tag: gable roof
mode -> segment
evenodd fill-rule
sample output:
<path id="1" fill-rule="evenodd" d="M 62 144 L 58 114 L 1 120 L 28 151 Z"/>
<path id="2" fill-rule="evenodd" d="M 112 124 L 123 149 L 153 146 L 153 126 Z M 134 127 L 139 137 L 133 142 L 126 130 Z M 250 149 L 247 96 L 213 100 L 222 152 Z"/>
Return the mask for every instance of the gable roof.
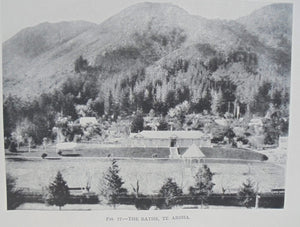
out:
<path id="1" fill-rule="evenodd" d="M 197 145 L 193 144 L 186 150 L 186 152 L 181 156 L 184 158 L 194 158 L 205 157 L 205 156 Z"/>

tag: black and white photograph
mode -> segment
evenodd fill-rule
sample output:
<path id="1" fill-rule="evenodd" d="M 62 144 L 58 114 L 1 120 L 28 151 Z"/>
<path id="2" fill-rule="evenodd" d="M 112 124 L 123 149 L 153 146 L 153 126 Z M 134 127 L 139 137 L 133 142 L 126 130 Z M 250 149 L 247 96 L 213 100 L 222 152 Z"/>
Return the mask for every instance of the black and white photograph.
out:
<path id="1" fill-rule="evenodd" d="M 289 151 L 290 106 L 292 69 L 293 2 L 272 1 L 173 1 L 72 1 L 2 0 L 2 75 L 3 141 L 5 165 L 6 199 L 2 201 L 7 211 L 14 210 L 57 211 L 61 213 L 65 211 L 180 210 L 256 210 L 285 209 L 287 160 Z M 190 218 L 183 215 L 177 219 Z"/>

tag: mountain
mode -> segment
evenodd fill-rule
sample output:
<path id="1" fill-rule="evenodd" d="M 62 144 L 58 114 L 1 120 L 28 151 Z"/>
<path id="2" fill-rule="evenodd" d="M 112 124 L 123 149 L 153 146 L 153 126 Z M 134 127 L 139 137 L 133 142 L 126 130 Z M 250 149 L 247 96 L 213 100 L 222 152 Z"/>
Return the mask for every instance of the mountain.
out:
<path id="1" fill-rule="evenodd" d="M 36 26 L 24 29 L 2 44 L 3 50 L 3 69 L 4 95 L 7 90 L 13 94 L 25 95 L 23 94 L 36 95 L 39 93 L 35 91 L 36 82 L 40 83 L 44 80 L 43 73 L 47 74 L 47 72 L 42 72 L 42 70 L 45 65 L 40 62 L 48 61 L 47 65 L 51 67 L 51 63 L 54 58 L 48 58 L 49 52 L 56 50 L 57 55 L 59 52 L 59 47 L 70 41 L 80 34 L 96 26 L 96 24 L 82 21 L 76 21 L 72 22 L 64 22 L 52 24 L 50 23 L 43 23 Z M 53 76 L 57 69 L 53 68 L 46 76 Z M 19 92 L 20 88 L 24 88 L 25 85 L 25 92 Z M 40 73 L 31 73 L 35 70 Z M 31 84 L 35 84 L 32 87 Z"/>
<path id="2" fill-rule="evenodd" d="M 252 13 L 248 16 L 243 17 L 238 19 L 237 21 L 245 26 L 247 30 L 257 36 L 258 36 L 259 40 L 271 47 L 281 49 L 290 50 L 291 44 L 292 32 L 293 4 L 273 4 L 264 7 Z"/>
<path id="3" fill-rule="evenodd" d="M 69 78 L 75 76 L 74 62 L 81 55 L 94 67 L 99 69 L 99 80 L 95 82 L 106 100 L 109 92 L 113 93 L 115 99 L 120 99 L 122 94 L 121 87 L 128 86 L 121 83 L 125 81 L 130 81 L 138 74 L 139 80 L 132 85 L 130 92 L 136 92 L 144 91 L 147 86 L 161 80 L 161 93 L 160 98 L 165 99 L 167 90 L 176 89 L 185 85 L 189 87 L 195 99 L 202 97 L 211 80 L 219 80 L 225 76 L 229 76 L 239 88 L 241 95 L 241 99 L 247 99 L 243 93 L 244 89 L 250 86 L 260 86 L 264 80 L 270 80 L 279 90 L 289 86 L 290 70 L 291 36 L 292 23 L 291 19 L 292 11 L 291 4 L 276 4 L 265 7 L 235 21 L 210 20 L 197 16 L 191 15 L 183 9 L 172 4 L 162 3 L 139 3 L 128 8 L 98 25 L 86 22 L 66 22 L 53 24 L 45 23 L 23 30 L 7 41 L 3 43 L 3 73 L 4 95 L 12 94 L 30 99 L 44 92 L 50 92 L 59 87 Z M 257 92 L 257 88 L 252 91 L 252 96 Z"/>

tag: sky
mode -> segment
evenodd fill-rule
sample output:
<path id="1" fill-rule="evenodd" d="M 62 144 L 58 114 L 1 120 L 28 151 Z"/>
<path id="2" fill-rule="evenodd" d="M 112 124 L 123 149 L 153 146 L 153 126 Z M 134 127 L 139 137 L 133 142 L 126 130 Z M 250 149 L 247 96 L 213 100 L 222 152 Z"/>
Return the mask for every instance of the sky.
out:
<path id="1" fill-rule="evenodd" d="M 98 23 L 100 23 L 129 6 L 141 2 L 145 2 L 145 0 L 1 0 L 2 5 L 1 9 L 2 35 L 2 41 L 5 41 L 24 28 L 34 26 L 43 22 L 54 22 L 78 20 L 83 20 Z M 179 6 L 194 15 L 199 15 L 207 18 L 234 19 L 250 14 L 253 11 L 266 5 L 275 2 L 279 2 L 276 0 L 149 0 L 152 2 L 169 2 Z M 286 0 L 279 0 L 282 2 Z"/>

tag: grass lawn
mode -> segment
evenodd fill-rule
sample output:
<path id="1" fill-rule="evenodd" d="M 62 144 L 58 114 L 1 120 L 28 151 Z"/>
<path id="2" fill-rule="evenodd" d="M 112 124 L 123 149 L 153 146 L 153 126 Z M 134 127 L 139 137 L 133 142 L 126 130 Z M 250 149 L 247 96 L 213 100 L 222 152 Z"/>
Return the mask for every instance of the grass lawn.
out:
<path id="1" fill-rule="evenodd" d="M 107 156 L 115 157 L 138 158 L 151 158 L 154 156 L 158 158 L 169 158 L 169 148 L 165 147 L 130 147 L 108 146 L 104 146 L 100 144 L 90 144 L 78 143 L 74 150 L 66 151 L 62 151 L 62 157 L 109 157 Z M 265 155 L 260 153 L 245 149 L 232 148 L 220 147 L 202 147 L 201 150 L 207 158 L 235 159 L 264 161 L 269 158 Z M 41 157 L 42 153 L 46 153 L 50 157 L 59 157 L 55 151 L 55 146 L 51 145 L 45 150 L 38 148 L 29 153 L 27 149 L 23 148 L 21 151 L 16 153 L 6 152 L 6 157 L 24 156 L 25 157 Z M 187 148 L 179 148 L 179 152 L 181 155 L 184 154 Z"/>
<path id="2" fill-rule="evenodd" d="M 91 181 L 91 190 L 97 193 L 101 185 L 101 179 L 104 173 L 111 164 L 111 159 L 87 158 L 73 158 L 51 159 L 32 158 L 26 161 L 22 160 L 6 159 L 6 171 L 16 178 L 17 187 L 22 187 L 34 190 L 41 190 L 48 185 L 54 178 L 57 172 L 60 171 L 70 187 L 85 187 L 87 181 Z M 189 187 L 194 184 L 194 176 L 202 164 L 194 162 L 190 163 L 186 163 L 182 160 L 170 160 L 148 159 L 140 160 L 130 159 L 126 160 L 118 160 L 118 164 L 120 168 L 120 174 L 125 183 L 124 186 L 132 193 L 132 185 L 136 185 L 136 181 L 139 180 L 140 188 L 140 193 L 149 194 L 157 193 L 160 188 L 163 184 L 167 177 L 172 177 L 182 187 L 184 192 L 187 192 Z M 220 193 L 223 187 L 229 192 L 235 192 L 247 178 L 251 178 L 257 185 L 260 191 L 264 192 L 269 191 L 274 188 L 284 188 L 285 169 L 279 166 L 268 162 L 243 162 L 223 163 L 210 161 L 212 162 L 207 163 L 214 175 L 212 180 L 215 184 L 214 191 Z"/>

